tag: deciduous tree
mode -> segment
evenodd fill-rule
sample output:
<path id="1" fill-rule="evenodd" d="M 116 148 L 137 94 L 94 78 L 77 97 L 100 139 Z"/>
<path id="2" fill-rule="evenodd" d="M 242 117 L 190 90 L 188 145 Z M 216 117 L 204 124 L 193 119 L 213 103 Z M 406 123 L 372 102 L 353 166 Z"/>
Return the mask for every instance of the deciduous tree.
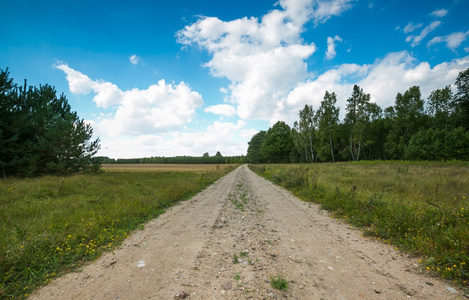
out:
<path id="1" fill-rule="evenodd" d="M 322 154 L 325 160 L 325 153 L 327 148 L 329 148 L 330 157 L 333 163 L 335 162 L 334 149 L 334 142 L 336 138 L 336 134 L 339 121 L 339 114 L 340 108 L 335 106 L 337 101 L 336 95 L 334 92 L 330 93 L 326 91 L 324 98 L 321 102 L 321 106 L 317 111 L 315 115 L 316 121 L 318 125 L 318 134 L 321 141 L 322 146 L 320 150 L 320 154 Z"/>
<path id="2" fill-rule="evenodd" d="M 457 115 L 458 117 L 459 125 L 464 127 L 467 130 L 469 130 L 469 68 L 461 72 L 460 72 L 455 82 L 457 89 L 456 97 L 455 102 L 456 109 L 458 113 Z"/>
<path id="3" fill-rule="evenodd" d="M 365 94 L 361 88 L 357 85 L 354 85 L 351 97 L 347 99 L 346 114 L 344 122 L 349 130 L 349 142 L 350 140 L 349 149 L 352 160 L 357 161 L 360 159 L 360 155 L 367 143 L 367 139 L 369 139 L 368 130 L 372 121 L 377 118 L 380 112 L 380 109 L 378 105 L 370 102 L 370 94 Z"/>
<path id="4" fill-rule="evenodd" d="M 262 156 L 261 147 L 266 134 L 266 131 L 260 131 L 251 138 L 250 142 L 248 142 L 247 159 L 248 163 L 261 163 L 264 161 Z"/>
<path id="5" fill-rule="evenodd" d="M 305 162 L 315 162 L 315 153 L 314 149 L 315 145 L 316 132 L 317 128 L 314 109 L 313 109 L 312 105 L 305 105 L 304 109 L 299 111 L 299 122 L 295 122 L 294 127 L 297 133 L 294 140 L 297 148 L 303 152 L 305 156 Z"/>
<path id="6" fill-rule="evenodd" d="M 439 129 L 448 129 L 452 127 L 452 117 L 455 106 L 453 101 L 454 97 L 450 86 L 446 86 L 445 88 L 432 91 L 428 98 L 426 109 L 426 113 L 431 119 L 430 123 L 432 128 Z"/>
<path id="7" fill-rule="evenodd" d="M 404 94 L 398 93 L 396 97 L 396 100 L 393 111 L 393 119 L 391 123 L 391 127 L 386 146 L 388 153 L 391 159 L 402 159 L 404 156 L 404 150 L 412 136 L 416 133 L 423 127 L 425 118 L 424 117 L 424 102 L 421 98 L 420 88 L 417 86 L 413 86 L 407 90 Z"/>
<path id="8" fill-rule="evenodd" d="M 267 162 L 274 163 L 288 163 L 290 158 L 290 154 L 293 148 L 293 143 L 290 132 L 291 128 L 286 123 L 282 121 L 278 121 L 267 131 L 261 146 L 261 152 L 264 158 Z"/>

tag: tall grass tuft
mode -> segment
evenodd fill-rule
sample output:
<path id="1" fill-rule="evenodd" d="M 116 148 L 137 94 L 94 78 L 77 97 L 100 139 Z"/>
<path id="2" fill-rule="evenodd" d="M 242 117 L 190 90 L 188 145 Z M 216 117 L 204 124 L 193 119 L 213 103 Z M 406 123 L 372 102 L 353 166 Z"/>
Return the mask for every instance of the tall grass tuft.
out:
<path id="1" fill-rule="evenodd" d="M 452 280 L 456 283 L 467 286 L 469 277 L 469 164 L 456 162 L 446 163 L 373 162 L 360 162 L 358 163 L 346 163 L 303 165 L 250 165 L 250 168 L 266 178 L 288 189 L 304 201 L 311 201 L 321 204 L 322 208 L 331 211 L 333 217 L 342 218 L 364 231 L 364 235 L 373 236 L 380 240 L 394 245 L 398 248 L 411 253 L 422 255 L 426 270 L 434 272 L 443 278 Z"/>
<path id="2" fill-rule="evenodd" d="M 205 172 L 107 172 L 96 175 L 78 175 L 67 177 L 46 177 L 31 179 L 8 179 L 0 181 L 0 298 L 24 298 L 37 287 L 45 284 L 61 274 L 71 271 L 96 258 L 105 251 L 113 250 L 135 229 L 141 228 L 142 224 L 164 212 L 166 208 L 197 193 L 234 168 L 207 171 Z"/>

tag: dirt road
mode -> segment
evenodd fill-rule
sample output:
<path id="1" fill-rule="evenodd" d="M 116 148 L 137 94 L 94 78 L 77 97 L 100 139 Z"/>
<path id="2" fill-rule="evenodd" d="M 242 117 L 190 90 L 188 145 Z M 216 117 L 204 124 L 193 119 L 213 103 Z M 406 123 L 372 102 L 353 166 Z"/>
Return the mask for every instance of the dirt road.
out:
<path id="1" fill-rule="evenodd" d="M 418 258 L 410 258 L 391 247 L 361 236 L 360 231 L 352 229 L 347 225 L 333 219 L 314 204 L 302 202 L 287 191 L 274 185 L 251 172 L 246 166 L 241 166 L 193 198 L 171 209 L 128 238 L 120 249 L 106 254 L 97 261 L 87 266 L 79 273 L 68 274 L 32 295 L 30 299 L 175 299 L 178 292 L 181 300 L 186 292 L 186 299 L 431 299 L 465 299 L 464 295 L 438 280 L 421 274 Z M 285 277 L 290 287 L 286 292 L 271 287 L 271 277 Z"/>

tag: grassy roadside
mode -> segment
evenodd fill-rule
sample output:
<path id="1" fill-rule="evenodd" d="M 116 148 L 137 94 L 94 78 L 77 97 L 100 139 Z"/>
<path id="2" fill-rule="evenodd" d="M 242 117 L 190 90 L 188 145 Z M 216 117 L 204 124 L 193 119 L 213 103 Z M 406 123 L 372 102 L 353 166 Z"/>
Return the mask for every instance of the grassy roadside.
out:
<path id="1" fill-rule="evenodd" d="M 469 278 L 469 163 L 418 163 L 396 162 L 361 162 L 349 163 L 294 165 L 249 165 L 252 170 L 275 183 L 287 188 L 304 201 L 311 201 L 321 204 L 322 208 L 332 211 L 333 217 L 341 218 L 362 229 L 365 235 L 372 236 L 405 251 L 418 254 L 424 257 L 422 261 L 428 271 L 467 287 Z"/>
<path id="2" fill-rule="evenodd" d="M 31 179 L 8 179 L 0 181 L 0 298 L 24 298 L 36 288 L 50 281 L 61 274 L 69 272 L 98 257 L 105 251 L 110 251 L 120 244 L 133 230 L 141 228 L 144 223 L 164 212 L 166 208 L 197 193 L 234 168 L 221 166 L 219 169 L 193 172 L 189 171 L 129 172 L 106 172 L 96 175 L 78 175 L 67 177 L 46 177 Z"/>

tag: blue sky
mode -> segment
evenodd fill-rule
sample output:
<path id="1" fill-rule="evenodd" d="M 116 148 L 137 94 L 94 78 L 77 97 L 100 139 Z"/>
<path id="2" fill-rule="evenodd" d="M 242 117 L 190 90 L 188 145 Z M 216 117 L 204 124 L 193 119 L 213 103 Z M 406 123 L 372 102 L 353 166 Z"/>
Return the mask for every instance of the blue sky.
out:
<path id="1" fill-rule="evenodd" d="M 353 85 L 358 83 L 383 109 L 394 104 L 395 95 L 415 85 L 420 86 L 424 99 L 433 90 L 452 84 L 459 72 L 469 67 L 469 0 L 370 0 L 366 1 L 338 0 L 245 0 L 227 1 L 209 0 L 101 1 L 51 1 L 1 0 L 0 5 L 1 18 L 0 69 L 9 68 L 11 76 L 21 85 L 26 78 L 30 85 L 49 84 L 55 86 L 59 94 L 65 93 L 73 110 L 93 126 L 95 136 L 100 138 L 102 147 L 98 154 L 115 158 L 215 154 L 218 150 L 224 155 L 246 155 L 247 143 L 254 134 L 282 119 L 291 126 L 306 103 L 318 108 L 326 90 L 337 94 L 342 117 L 346 100 L 351 94 Z"/>

